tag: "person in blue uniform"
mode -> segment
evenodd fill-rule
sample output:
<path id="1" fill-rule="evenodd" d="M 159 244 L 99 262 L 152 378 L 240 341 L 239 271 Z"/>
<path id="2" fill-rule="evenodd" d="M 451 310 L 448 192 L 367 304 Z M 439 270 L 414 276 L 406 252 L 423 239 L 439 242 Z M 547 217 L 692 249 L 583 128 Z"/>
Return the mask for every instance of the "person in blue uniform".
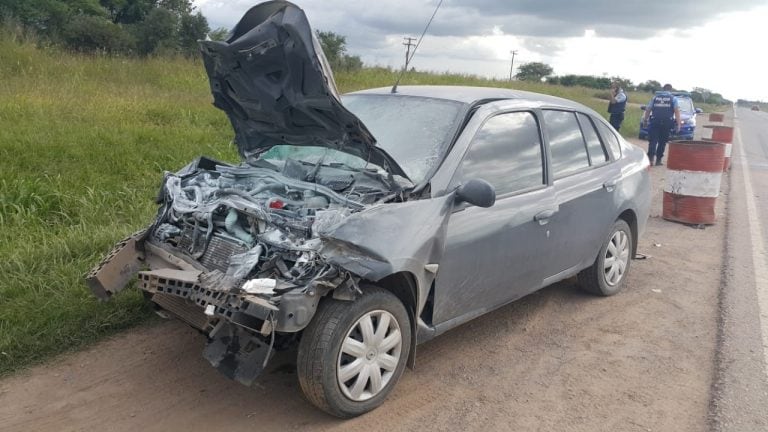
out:
<path id="1" fill-rule="evenodd" d="M 655 165 L 659 166 L 663 164 L 664 151 L 672 129 L 679 131 L 682 124 L 677 100 L 671 92 L 672 88 L 671 84 L 665 84 L 662 91 L 656 93 L 645 109 L 643 121 L 648 127 L 648 157 L 652 165 L 655 157 Z"/>
<path id="2" fill-rule="evenodd" d="M 608 107 L 609 119 L 610 124 L 618 131 L 624 119 L 624 114 L 626 106 L 627 98 L 625 93 L 618 82 L 615 81 L 611 83 L 610 92 L 611 96 Z"/>

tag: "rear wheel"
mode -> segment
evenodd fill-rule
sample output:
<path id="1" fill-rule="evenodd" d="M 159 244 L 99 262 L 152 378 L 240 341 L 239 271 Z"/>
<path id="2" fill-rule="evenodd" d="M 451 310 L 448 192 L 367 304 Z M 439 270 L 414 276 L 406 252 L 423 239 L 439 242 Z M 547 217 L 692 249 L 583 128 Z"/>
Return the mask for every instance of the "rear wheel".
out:
<path id="1" fill-rule="evenodd" d="M 369 286 L 364 288 L 364 295 L 354 302 L 339 301 L 328 298 L 321 303 L 313 320 L 303 333 L 299 347 L 297 365 L 300 385 L 304 394 L 311 403 L 330 414 L 344 418 L 354 417 L 378 407 L 386 398 L 402 374 L 409 353 L 411 336 L 411 325 L 407 311 L 398 298 L 384 289 Z"/>
<path id="2" fill-rule="evenodd" d="M 609 235 L 604 243 L 596 260 L 593 265 L 578 274 L 578 280 L 581 287 L 587 291 L 597 295 L 608 296 L 615 294 L 622 289 L 629 271 L 633 246 L 632 233 L 628 224 L 620 218 L 615 223 Z"/>

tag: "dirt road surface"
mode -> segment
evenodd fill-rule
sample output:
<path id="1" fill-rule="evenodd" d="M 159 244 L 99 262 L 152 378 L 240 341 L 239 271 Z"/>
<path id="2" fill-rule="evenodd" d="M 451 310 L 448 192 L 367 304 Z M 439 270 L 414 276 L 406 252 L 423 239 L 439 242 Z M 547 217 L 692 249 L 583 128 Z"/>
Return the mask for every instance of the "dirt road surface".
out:
<path id="1" fill-rule="evenodd" d="M 356 419 L 342 421 L 325 415 L 301 399 L 292 352 L 281 355 L 253 388 L 246 388 L 219 375 L 201 356 L 204 338 L 179 322 L 163 322 L 131 330 L 82 352 L 61 357 L 0 382 L 0 431 L 270 431 L 274 430 L 367 431 L 433 430 L 438 431 L 490 430 L 511 431 L 701 431 L 709 427 L 710 390 L 715 372 L 718 302 L 725 229 L 723 222 L 703 230 L 661 220 L 661 193 L 665 168 L 653 167 L 655 204 L 647 231 L 638 248 L 650 258 L 633 261 L 628 285 L 618 296 L 599 298 L 582 293 L 572 280 L 552 286 L 473 321 L 419 347 L 416 370 L 408 370 L 383 407 Z M 723 221 L 725 199 L 718 200 L 718 217 Z"/>

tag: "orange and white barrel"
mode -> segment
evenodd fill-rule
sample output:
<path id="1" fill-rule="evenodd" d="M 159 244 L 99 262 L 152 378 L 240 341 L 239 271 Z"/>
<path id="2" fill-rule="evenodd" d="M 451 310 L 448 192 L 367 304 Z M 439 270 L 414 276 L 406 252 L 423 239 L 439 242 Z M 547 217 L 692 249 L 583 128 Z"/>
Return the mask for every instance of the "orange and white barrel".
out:
<path id="1" fill-rule="evenodd" d="M 722 169 L 725 173 L 729 168 L 731 159 L 733 135 L 734 134 L 733 127 L 717 125 L 705 125 L 704 128 L 712 129 L 711 137 L 703 139 L 710 141 L 714 141 L 722 143 L 725 145 L 725 157 Z"/>
<path id="2" fill-rule="evenodd" d="M 723 143 L 725 147 L 724 155 L 723 172 L 727 172 L 730 167 L 732 148 L 732 143 Z"/>
<path id="3" fill-rule="evenodd" d="M 716 200 L 719 195 L 725 152 L 725 145 L 719 142 L 707 141 L 674 141 L 669 143 L 666 177 L 666 183 L 664 188 L 662 217 L 668 220 L 691 224 L 715 224 L 715 208 Z"/>
<path id="4" fill-rule="evenodd" d="M 724 161 L 722 169 L 723 172 L 727 172 L 730 167 L 731 157 L 733 144 L 731 143 L 722 143 L 725 147 L 725 152 Z M 703 141 L 717 142 L 717 141 L 710 139 L 706 138 L 702 138 L 705 140 Z"/>
<path id="5" fill-rule="evenodd" d="M 732 143 L 733 139 L 733 128 L 729 126 L 717 125 L 706 125 L 703 127 L 712 129 L 712 133 L 711 138 L 712 140 L 724 143 Z"/>

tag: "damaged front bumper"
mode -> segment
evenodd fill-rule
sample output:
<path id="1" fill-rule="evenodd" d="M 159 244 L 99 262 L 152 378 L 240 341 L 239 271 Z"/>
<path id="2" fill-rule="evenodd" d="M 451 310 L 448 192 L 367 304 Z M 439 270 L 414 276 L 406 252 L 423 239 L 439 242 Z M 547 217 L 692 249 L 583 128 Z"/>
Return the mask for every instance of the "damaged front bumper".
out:
<path id="1" fill-rule="evenodd" d="M 218 287 L 215 281 L 218 272 L 207 272 L 193 261 L 166 248 L 146 240 L 146 231 L 141 231 L 118 243 L 113 250 L 86 278 L 88 286 L 97 297 L 107 300 L 122 289 L 138 274 L 138 286 L 163 314 L 170 314 L 202 332 L 209 338 L 202 355 L 224 375 L 246 385 L 251 385 L 267 364 L 275 349 L 276 339 L 278 346 L 285 339 L 306 327 L 314 315 L 320 297 L 333 286 L 335 298 L 353 298 L 358 289 L 355 281 L 347 274 L 341 273 L 330 281 L 317 282 L 302 289 L 294 289 L 266 295 Z"/>

